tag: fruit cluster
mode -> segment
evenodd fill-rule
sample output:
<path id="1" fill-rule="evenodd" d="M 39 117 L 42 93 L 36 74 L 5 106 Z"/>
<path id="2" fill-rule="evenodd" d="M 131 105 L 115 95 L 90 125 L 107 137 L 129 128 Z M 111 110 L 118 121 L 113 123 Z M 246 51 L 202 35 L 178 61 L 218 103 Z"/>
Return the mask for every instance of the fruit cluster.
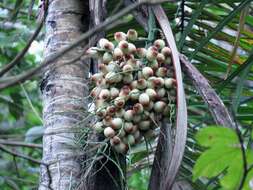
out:
<path id="1" fill-rule="evenodd" d="M 87 50 L 87 54 L 100 60 L 99 68 L 99 72 L 91 76 L 91 81 L 94 87 L 91 91 L 91 95 L 95 101 L 95 112 L 98 117 L 98 122 L 93 126 L 96 131 L 104 134 L 105 137 L 109 139 L 112 146 L 117 152 L 125 154 L 128 150 L 129 146 L 133 146 L 140 141 L 142 137 L 153 132 L 155 128 L 159 126 L 161 120 L 170 114 L 170 105 L 175 99 L 175 80 L 173 77 L 173 70 L 171 64 L 171 49 L 165 46 L 165 42 L 161 39 L 157 39 L 150 47 L 146 48 L 137 47 L 133 42 L 138 42 L 138 34 L 135 30 L 131 29 L 126 33 L 120 32 L 116 32 L 114 35 L 115 42 L 111 42 L 104 38 L 99 41 L 98 47 L 93 47 Z"/>

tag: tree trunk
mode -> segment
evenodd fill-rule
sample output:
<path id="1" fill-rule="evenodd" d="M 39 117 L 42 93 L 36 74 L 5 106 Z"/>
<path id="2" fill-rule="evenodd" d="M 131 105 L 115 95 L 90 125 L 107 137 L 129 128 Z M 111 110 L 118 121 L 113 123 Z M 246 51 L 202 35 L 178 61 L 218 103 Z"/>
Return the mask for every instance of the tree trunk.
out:
<path id="1" fill-rule="evenodd" d="M 87 81 L 89 70 L 89 65 L 81 61 L 71 62 L 73 63 L 63 64 L 74 59 L 84 51 L 80 46 L 64 55 L 47 68 L 42 82 L 41 87 L 43 102 L 43 115 L 45 131 L 43 139 L 43 162 L 50 164 L 49 167 L 41 166 L 41 175 L 40 190 L 49 189 L 57 190 L 74 189 L 80 183 L 81 169 L 78 154 L 80 156 L 79 147 L 75 145 L 77 132 L 84 125 L 80 125 L 87 114 L 85 107 L 86 103 L 84 98 L 88 93 Z M 87 18 L 84 13 L 89 14 L 87 2 L 80 0 L 49 0 L 48 14 L 46 20 L 46 31 L 44 57 L 46 59 L 63 47 L 68 45 L 80 36 L 82 32 L 88 29 Z"/>

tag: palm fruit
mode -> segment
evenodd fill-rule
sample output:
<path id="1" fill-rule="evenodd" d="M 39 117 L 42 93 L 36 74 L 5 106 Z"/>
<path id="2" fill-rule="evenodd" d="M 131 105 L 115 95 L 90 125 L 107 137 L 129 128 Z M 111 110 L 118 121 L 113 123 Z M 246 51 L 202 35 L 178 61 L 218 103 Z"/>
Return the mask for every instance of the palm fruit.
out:
<path id="1" fill-rule="evenodd" d="M 138 35 L 137 31 L 133 29 L 129 29 L 127 33 L 127 39 L 131 41 L 136 41 L 138 39 Z"/>
<path id="2" fill-rule="evenodd" d="M 127 41 L 123 40 L 124 41 L 120 41 L 118 45 L 118 48 L 120 48 L 124 54 L 128 53 L 129 51 L 128 46 L 129 46 Z"/>
<path id="3" fill-rule="evenodd" d="M 113 138 L 111 137 L 115 136 L 115 132 L 111 127 L 107 127 L 104 129 L 104 133 L 105 137 L 109 138 Z"/>
<path id="4" fill-rule="evenodd" d="M 113 54 L 114 61 L 115 60 L 120 60 L 123 56 L 124 55 L 121 49 L 119 48 L 115 48 Z"/>
<path id="5" fill-rule="evenodd" d="M 113 129 L 118 129 L 122 128 L 123 124 L 123 122 L 121 118 L 114 118 L 113 120 L 112 118 L 111 125 Z"/>
<path id="6" fill-rule="evenodd" d="M 161 52 L 165 57 L 166 58 L 171 56 L 171 49 L 168 47 L 164 47 L 161 51 Z"/>
<path id="7" fill-rule="evenodd" d="M 116 32 L 114 35 L 114 39 L 118 42 L 127 40 L 127 35 L 123 32 Z"/>
<path id="8" fill-rule="evenodd" d="M 147 93 L 142 93 L 139 97 L 139 101 L 143 106 L 147 106 L 150 102 L 150 99 Z"/>
<path id="9" fill-rule="evenodd" d="M 159 101 L 154 104 L 154 108 L 155 112 L 159 113 L 163 112 L 166 106 L 166 103 L 162 101 Z"/>
<path id="10" fill-rule="evenodd" d="M 148 79 L 149 77 L 153 76 L 154 73 L 152 68 L 150 67 L 144 67 L 142 70 L 142 74 L 144 78 Z"/>
<path id="11" fill-rule="evenodd" d="M 115 136 L 110 139 L 110 143 L 112 146 L 117 145 L 120 143 L 121 143 L 121 141 L 120 137 L 116 136 Z"/>
<path id="12" fill-rule="evenodd" d="M 161 39 L 157 39 L 154 43 L 154 46 L 158 49 L 163 49 L 165 46 L 165 41 Z"/>
<path id="13" fill-rule="evenodd" d="M 152 47 L 147 48 L 139 47 L 140 43 L 136 44 L 135 42 L 138 38 L 138 34 L 135 30 L 131 29 L 127 33 L 121 32 L 116 32 L 114 36 L 116 48 L 114 44 L 105 38 L 100 39 L 97 47 L 90 48 L 86 51 L 86 55 L 101 60 L 98 66 L 99 72 L 91 76 L 91 84 L 93 87 L 89 95 L 94 99 L 95 105 L 94 111 L 97 116 L 98 122 L 91 127 L 98 133 L 103 133 L 114 150 L 119 153 L 126 154 L 129 148 L 139 143 L 143 136 L 146 138 L 153 137 L 157 134 L 155 131 L 157 127 L 165 117 L 170 117 L 170 113 L 176 98 L 176 82 L 174 78 L 174 71 L 171 62 L 171 49 L 165 46 L 165 42 L 160 39 L 155 40 Z"/>

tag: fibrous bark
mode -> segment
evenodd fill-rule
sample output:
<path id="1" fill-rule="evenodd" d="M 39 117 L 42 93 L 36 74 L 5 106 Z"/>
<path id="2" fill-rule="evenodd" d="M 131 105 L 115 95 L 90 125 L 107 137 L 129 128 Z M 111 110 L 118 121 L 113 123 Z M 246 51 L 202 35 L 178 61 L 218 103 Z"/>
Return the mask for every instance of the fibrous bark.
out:
<path id="1" fill-rule="evenodd" d="M 151 176 L 149 184 L 149 188 L 150 190 L 155 189 L 159 190 L 162 189 L 166 189 L 165 183 L 166 182 L 159 179 L 163 179 L 166 177 L 165 175 L 168 168 L 168 164 L 167 163 L 169 159 L 170 161 L 172 154 L 172 148 L 173 150 L 172 144 L 173 146 L 172 138 L 171 123 L 170 125 L 168 120 L 164 120 L 162 124 L 160 129 L 159 140 L 156 150 L 154 161 L 153 163 Z"/>
<path id="2" fill-rule="evenodd" d="M 219 125 L 226 127 L 235 128 L 235 124 L 229 112 L 224 104 L 213 88 L 210 86 L 206 78 L 199 72 L 195 66 L 190 63 L 184 55 L 181 55 L 180 59 L 182 63 L 182 67 L 187 77 L 189 77 L 193 83 L 194 86 L 197 90 L 203 99 L 207 104 L 216 124 Z"/>
<path id="3" fill-rule="evenodd" d="M 82 46 L 78 46 L 61 57 L 56 60 L 51 66 L 46 68 L 43 80 L 42 79 L 41 87 L 43 102 L 43 117 L 45 130 L 45 134 L 43 138 L 43 162 L 49 164 L 48 170 L 43 164 L 41 168 L 40 190 L 49 189 L 59 190 L 70 189 L 74 189 L 80 182 L 80 171 L 81 171 L 78 154 L 80 155 L 78 146 L 75 145 L 76 137 L 76 133 L 81 126 L 82 122 L 86 115 L 85 105 L 87 105 L 84 100 L 88 93 L 87 81 L 89 70 L 89 65 L 79 60 L 69 64 L 62 64 L 74 59 L 84 51 Z M 83 30 L 87 30 L 87 25 L 83 25 L 85 17 L 84 12 L 88 13 L 87 6 L 84 1 L 78 0 L 49 0 L 48 14 L 46 20 L 46 31 L 44 57 L 45 60 L 60 49 L 67 46 L 76 39 L 79 38 Z"/>

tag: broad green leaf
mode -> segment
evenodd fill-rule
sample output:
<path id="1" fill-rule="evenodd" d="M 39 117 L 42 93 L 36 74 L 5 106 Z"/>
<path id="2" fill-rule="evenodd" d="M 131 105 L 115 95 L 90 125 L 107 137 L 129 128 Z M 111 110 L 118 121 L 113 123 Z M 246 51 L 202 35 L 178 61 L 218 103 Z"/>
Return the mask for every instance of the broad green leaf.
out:
<path id="1" fill-rule="evenodd" d="M 207 147 L 210 147 L 215 145 L 218 144 L 218 146 L 223 145 L 233 145 L 238 144 L 238 138 L 236 134 L 232 129 L 223 127 L 211 126 L 213 127 L 209 127 L 202 129 L 197 133 L 196 138 L 196 139 L 200 145 Z"/>
<path id="2" fill-rule="evenodd" d="M 244 183 L 243 190 L 252 190 L 253 188 L 253 170 L 251 169 L 248 173 Z M 246 153 L 247 155 L 247 162 L 248 168 L 252 166 L 253 162 L 253 151 L 249 150 L 248 149 Z"/>
<path id="3" fill-rule="evenodd" d="M 223 190 L 233 190 L 238 188 L 240 184 L 244 174 L 244 172 L 242 152 L 236 132 L 228 128 L 216 127 L 208 127 L 201 130 L 197 133 L 196 138 L 199 144 L 210 148 L 203 152 L 197 160 L 193 170 L 193 180 L 195 181 L 200 177 L 204 177 L 211 178 L 220 175 L 219 180 Z M 250 171 L 247 176 L 242 190 L 250 190 L 249 182 L 253 176 L 253 172 Z M 253 164 L 253 152 L 250 150 L 246 150 L 246 158 L 248 167 Z"/>
<path id="4" fill-rule="evenodd" d="M 239 148 L 230 147 L 221 145 L 222 146 L 215 146 L 201 154 L 196 163 L 193 170 L 193 178 L 194 182 L 197 178 L 201 177 L 207 177 L 209 178 L 217 176 L 227 168 L 231 162 L 231 160 L 235 159 L 238 154 L 242 154 Z"/>
<path id="5" fill-rule="evenodd" d="M 240 184 L 241 179 L 243 175 L 243 164 L 241 151 L 239 148 L 238 151 L 234 156 L 233 161 L 232 159 L 228 162 L 229 166 L 227 170 L 225 175 L 224 176 L 220 181 L 222 186 L 227 190 L 232 189 L 236 187 Z"/>

